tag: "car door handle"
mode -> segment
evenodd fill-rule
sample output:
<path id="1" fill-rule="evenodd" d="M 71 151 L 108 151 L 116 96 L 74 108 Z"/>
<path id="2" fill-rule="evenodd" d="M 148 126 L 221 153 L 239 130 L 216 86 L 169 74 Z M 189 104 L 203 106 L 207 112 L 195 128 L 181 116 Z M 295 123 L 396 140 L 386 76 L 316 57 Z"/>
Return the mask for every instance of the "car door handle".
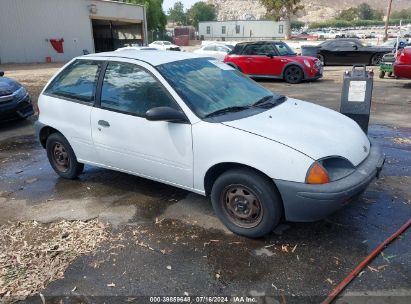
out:
<path id="1" fill-rule="evenodd" d="M 98 126 L 99 125 L 103 127 L 110 127 L 110 126 L 109 122 L 108 122 L 104 120 L 99 120 L 98 122 Z"/>

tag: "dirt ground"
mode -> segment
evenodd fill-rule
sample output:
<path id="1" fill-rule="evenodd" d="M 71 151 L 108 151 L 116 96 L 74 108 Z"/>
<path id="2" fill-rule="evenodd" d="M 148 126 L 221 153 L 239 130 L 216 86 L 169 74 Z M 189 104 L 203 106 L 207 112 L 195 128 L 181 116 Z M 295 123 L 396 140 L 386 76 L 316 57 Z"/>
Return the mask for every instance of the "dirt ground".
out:
<path id="1" fill-rule="evenodd" d="M 35 118 L 0 125 L 0 225 L 7 225 L 8 221 L 36 221 L 47 224 L 60 220 L 83 220 L 97 219 L 111 225 L 110 236 L 94 253 L 80 256 L 65 270 L 64 277 L 49 284 L 41 293 L 50 302 L 69 301 L 91 303 L 150 302 L 149 296 L 250 296 L 262 303 L 318 303 L 366 256 L 380 243 L 411 218 L 411 104 L 411 80 L 376 79 L 375 84 L 369 135 L 382 145 L 387 160 L 380 179 L 372 183 L 363 195 L 340 211 L 325 220 L 313 223 L 283 223 L 270 235 L 262 239 L 252 240 L 233 235 L 225 229 L 214 215 L 208 199 L 179 189 L 122 173 L 87 166 L 83 175 L 77 181 L 62 180 L 52 171 L 44 151 L 33 134 L 32 124 Z M 386 249 L 345 290 L 336 303 L 409 303 L 411 299 L 411 232 L 407 232 Z M 314 82 L 291 85 L 278 81 L 260 81 L 260 83 L 275 92 L 306 100 L 337 110 L 339 109 L 343 73 L 346 67 L 326 67 L 324 79 Z M 35 103 L 39 93 L 52 74 L 59 68 L 59 64 L 17 65 L 0 66 L 8 76 L 18 80 L 27 87 Z M 28 303 L 41 303 L 41 297 L 37 295 L 27 299 Z"/>

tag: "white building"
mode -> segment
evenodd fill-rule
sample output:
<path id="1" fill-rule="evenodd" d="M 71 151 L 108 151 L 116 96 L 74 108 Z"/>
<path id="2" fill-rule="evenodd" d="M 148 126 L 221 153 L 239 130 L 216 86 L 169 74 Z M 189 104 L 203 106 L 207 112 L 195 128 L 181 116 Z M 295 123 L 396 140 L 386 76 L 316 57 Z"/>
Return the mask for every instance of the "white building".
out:
<path id="1" fill-rule="evenodd" d="M 287 32 L 288 22 L 282 21 L 278 22 L 261 20 L 238 20 L 234 21 L 215 21 L 199 22 L 199 33 L 200 39 L 205 40 L 251 40 L 274 39 L 280 39 L 284 38 Z"/>
<path id="2" fill-rule="evenodd" d="M 133 44 L 141 44 L 146 41 L 147 36 L 145 10 L 144 6 L 127 4 L 122 2 L 103 0 L 0 0 L 0 63 L 18 63 L 56 61 L 67 61 L 86 52 L 97 52 L 113 50 L 124 45 Z"/>

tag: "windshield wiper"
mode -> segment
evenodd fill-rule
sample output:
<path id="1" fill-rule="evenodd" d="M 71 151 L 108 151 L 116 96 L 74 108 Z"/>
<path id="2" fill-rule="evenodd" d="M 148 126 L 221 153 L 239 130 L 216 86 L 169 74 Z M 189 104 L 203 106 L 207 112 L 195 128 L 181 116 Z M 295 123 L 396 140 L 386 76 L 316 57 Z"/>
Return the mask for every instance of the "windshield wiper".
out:
<path id="1" fill-rule="evenodd" d="M 282 95 L 278 96 L 269 95 L 271 96 L 266 96 L 262 98 L 256 102 L 251 106 L 256 107 L 264 107 L 269 106 L 273 107 L 283 102 L 287 99 L 287 97 Z"/>
<path id="2" fill-rule="evenodd" d="M 223 108 L 205 115 L 205 118 L 207 118 L 224 114 L 232 112 L 239 112 L 250 108 L 250 106 L 233 106 L 231 107 Z"/>

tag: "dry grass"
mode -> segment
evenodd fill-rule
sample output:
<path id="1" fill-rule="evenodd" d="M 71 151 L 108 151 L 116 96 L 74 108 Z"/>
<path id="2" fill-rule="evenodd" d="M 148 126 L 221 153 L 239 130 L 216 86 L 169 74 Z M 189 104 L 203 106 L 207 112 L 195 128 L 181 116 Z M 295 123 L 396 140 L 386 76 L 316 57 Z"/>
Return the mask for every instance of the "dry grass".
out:
<path id="1" fill-rule="evenodd" d="M 11 302 L 23 299 L 37 293 L 52 281 L 62 278 L 66 269 L 74 259 L 81 255 L 92 252 L 98 247 L 100 243 L 108 238 L 108 231 L 104 225 L 96 219 L 85 222 L 81 221 L 62 221 L 49 224 L 41 224 L 35 221 L 11 223 L 0 227 L 0 302 Z"/>

